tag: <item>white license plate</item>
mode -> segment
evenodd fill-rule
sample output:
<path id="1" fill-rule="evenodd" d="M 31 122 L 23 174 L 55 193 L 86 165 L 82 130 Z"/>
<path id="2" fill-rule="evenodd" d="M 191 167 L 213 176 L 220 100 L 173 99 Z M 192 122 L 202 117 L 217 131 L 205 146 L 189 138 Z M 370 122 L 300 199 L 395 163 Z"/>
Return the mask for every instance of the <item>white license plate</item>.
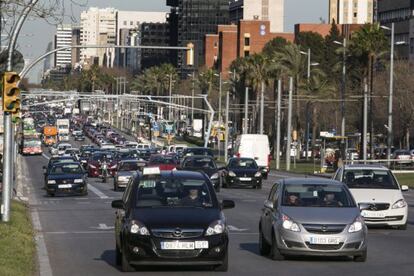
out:
<path id="1" fill-rule="evenodd" d="M 186 242 L 174 241 L 172 242 L 161 242 L 161 249 L 164 250 L 194 250 L 195 248 L 195 243 L 193 242 Z"/>
<path id="2" fill-rule="evenodd" d="M 72 188 L 72 185 L 70 184 L 61 184 L 63 185 L 58 185 L 58 188 Z"/>
<path id="3" fill-rule="evenodd" d="M 340 239 L 336 237 L 310 237 L 309 243 L 310 242 L 312 244 L 323 244 L 332 245 L 336 245 L 340 243 Z"/>
<path id="4" fill-rule="evenodd" d="M 245 177 L 240 177 L 240 181 L 251 181 L 251 178 Z"/>
<path id="5" fill-rule="evenodd" d="M 383 212 L 371 211 L 363 210 L 361 213 L 362 216 L 368 218 L 383 218 L 385 217 L 385 213 Z"/>
<path id="6" fill-rule="evenodd" d="M 209 248 L 209 244 L 208 241 L 195 241 L 195 249 L 207 249 Z"/>

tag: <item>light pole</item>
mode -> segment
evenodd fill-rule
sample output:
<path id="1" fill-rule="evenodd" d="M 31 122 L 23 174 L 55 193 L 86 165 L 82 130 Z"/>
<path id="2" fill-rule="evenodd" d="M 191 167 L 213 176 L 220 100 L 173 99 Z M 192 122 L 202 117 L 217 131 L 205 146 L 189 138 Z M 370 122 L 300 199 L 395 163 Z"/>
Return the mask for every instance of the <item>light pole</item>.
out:
<path id="1" fill-rule="evenodd" d="M 172 100 L 172 74 L 169 74 L 169 119 L 171 122 L 172 118 L 172 112 L 171 108 Z"/>
<path id="2" fill-rule="evenodd" d="M 290 77 L 289 90 L 288 110 L 288 117 L 287 122 L 288 120 L 287 132 L 287 136 L 286 155 L 286 171 L 290 171 L 291 151 L 291 143 L 292 137 L 291 133 L 292 123 L 292 105 L 293 83 L 293 79 L 294 78 Z"/>

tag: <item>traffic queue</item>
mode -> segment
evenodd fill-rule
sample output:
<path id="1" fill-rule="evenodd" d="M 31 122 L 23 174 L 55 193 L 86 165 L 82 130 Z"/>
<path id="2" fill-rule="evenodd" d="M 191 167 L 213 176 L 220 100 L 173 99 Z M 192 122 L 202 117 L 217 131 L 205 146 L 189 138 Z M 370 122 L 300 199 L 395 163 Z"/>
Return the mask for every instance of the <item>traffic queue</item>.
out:
<path id="1" fill-rule="evenodd" d="M 217 271 L 227 271 L 229 259 L 228 251 L 229 237 L 227 222 L 223 210 L 235 207 L 235 202 L 230 200 L 219 200 L 218 194 L 222 188 L 244 187 L 261 190 L 269 172 L 269 151 L 257 146 L 255 152 L 262 153 L 260 157 L 253 155 L 252 144 L 260 139 L 249 136 L 241 137 L 236 141 L 235 154 L 224 164 L 219 163 L 212 149 L 182 145 L 163 148 L 157 147 L 145 140 L 130 141 L 120 132 L 106 125 L 80 117 L 71 119 L 70 128 L 72 139 L 63 139 L 48 148 L 51 157 L 44 169 L 45 190 L 48 196 L 75 194 L 88 195 L 88 178 L 99 178 L 104 183 L 113 183 L 113 191 L 124 191 L 120 199 L 112 202 L 115 213 L 116 263 L 125 271 L 133 271 L 137 265 L 197 265 L 208 266 Z M 406 230 L 408 208 L 403 196 L 408 187 L 400 186 L 390 170 L 380 166 L 353 165 L 340 168 L 332 179 L 304 178 L 285 179 L 273 184 L 263 207 L 258 224 L 260 253 L 275 260 L 282 260 L 291 256 L 347 256 L 358 262 L 365 262 L 368 256 L 367 225 L 390 226 Z M 70 140 L 83 142 L 78 149 L 71 144 Z"/>

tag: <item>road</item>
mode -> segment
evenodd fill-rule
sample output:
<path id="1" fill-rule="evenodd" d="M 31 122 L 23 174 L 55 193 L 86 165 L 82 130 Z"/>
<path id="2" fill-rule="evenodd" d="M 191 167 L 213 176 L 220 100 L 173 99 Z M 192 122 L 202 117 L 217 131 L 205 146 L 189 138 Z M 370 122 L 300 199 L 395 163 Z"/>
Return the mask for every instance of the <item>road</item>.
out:
<path id="1" fill-rule="evenodd" d="M 111 207 L 111 201 L 120 198 L 123 193 L 112 191 L 112 182 L 102 183 L 96 179 L 90 179 L 89 194 L 85 197 L 62 197 L 52 198 L 45 196 L 45 192 L 42 188 L 43 184 L 42 166 L 47 165 L 47 155 L 23 158 L 22 171 L 26 190 L 29 194 L 29 203 L 33 214 L 38 215 L 41 230 L 38 234 L 44 239 L 45 250 L 41 252 L 42 268 L 50 266 L 53 275 L 119 275 L 123 274 L 115 264 L 115 245 L 113 228 L 114 222 L 114 211 Z M 223 189 L 218 196 L 222 199 L 233 199 L 236 203 L 236 208 L 225 212 L 228 219 L 230 231 L 229 272 L 222 274 L 233 275 L 372 275 L 414 275 L 414 261 L 412 257 L 414 240 L 414 192 L 410 191 L 405 194 L 410 207 L 409 225 L 406 231 L 387 229 L 369 229 L 368 259 L 366 263 L 357 263 L 343 258 L 300 258 L 279 262 L 260 256 L 258 250 L 258 222 L 262 206 L 273 182 L 288 175 L 271 173 L 262 190 L 244 189 Z M 214 273 L 207 270 L 194 268 L 152 268 L 143 268 L 145 275 L 211 275 Z"/>

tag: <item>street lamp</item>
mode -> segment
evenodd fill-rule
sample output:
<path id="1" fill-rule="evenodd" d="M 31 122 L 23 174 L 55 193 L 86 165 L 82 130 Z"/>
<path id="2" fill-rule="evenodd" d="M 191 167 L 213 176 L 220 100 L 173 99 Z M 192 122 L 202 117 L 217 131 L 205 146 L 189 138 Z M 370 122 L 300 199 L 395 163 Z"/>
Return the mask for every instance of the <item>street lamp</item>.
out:
<path id="1" fill-rule="evenodd" d="M 347 39 L 345 38 L 344 37 L 343 42 L 335 41 L 334 42 L 335 44 L 340 45 L 343 47 L 343 60 L 342 77 L 341 98 L 341 138 L 342 136 L 341 143 L 341 152 L 342 158 L 345 158 L 346 153 L 345 150 L 345 136 L 346 124 L 345 111 L 346 107 L 345 105 L 346 83 L 346 66 L 347 56 L 346 52 L 347 48 Z"/>

